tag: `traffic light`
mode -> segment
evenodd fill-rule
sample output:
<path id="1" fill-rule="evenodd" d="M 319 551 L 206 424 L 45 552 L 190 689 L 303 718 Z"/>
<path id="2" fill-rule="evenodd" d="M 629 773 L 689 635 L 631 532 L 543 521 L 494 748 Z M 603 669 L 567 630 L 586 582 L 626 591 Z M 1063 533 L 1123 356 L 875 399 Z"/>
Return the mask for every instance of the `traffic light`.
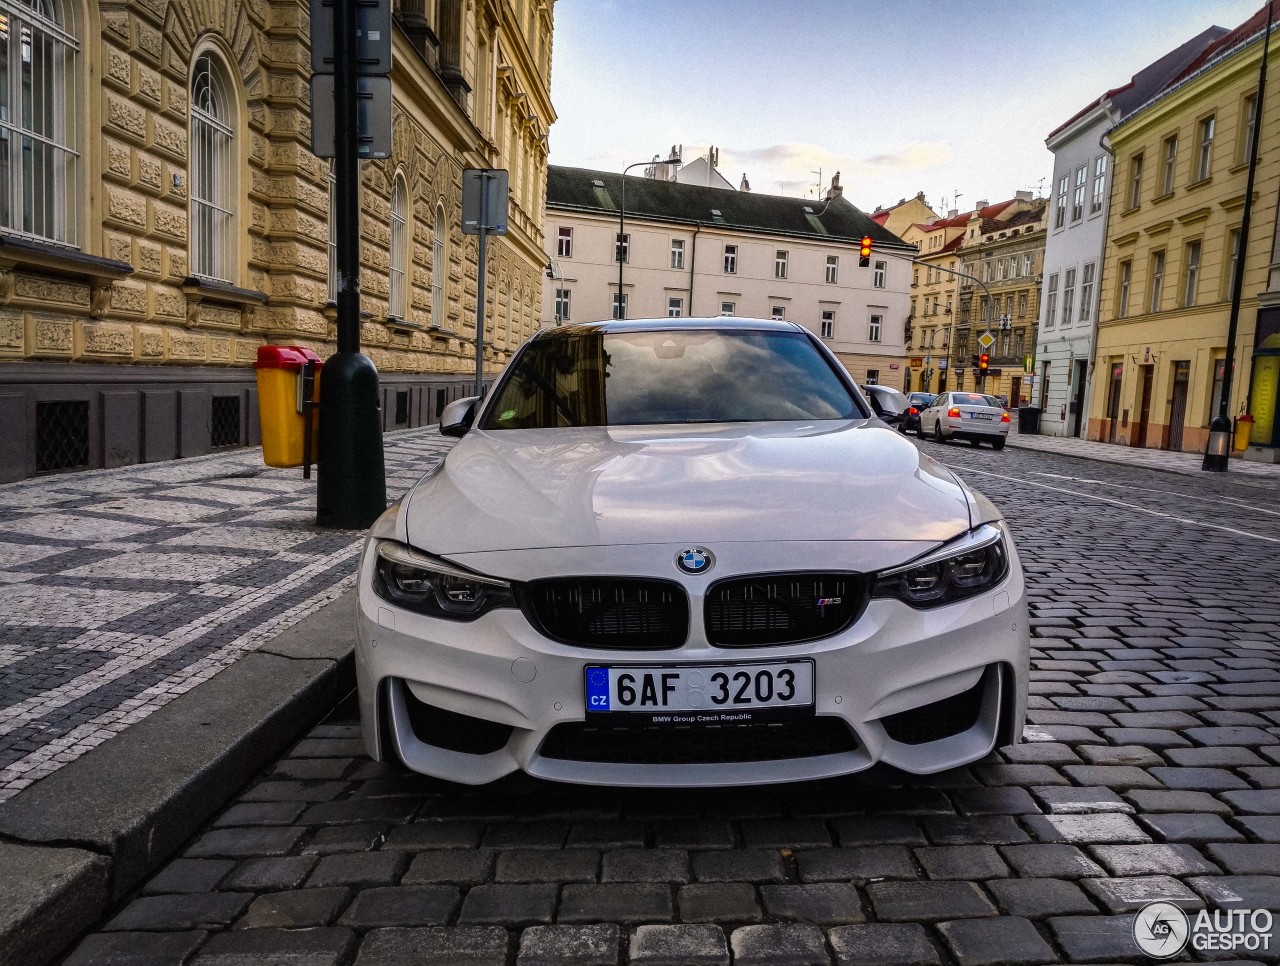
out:
<path id="1" fill-rule="evenodd" d="M 872 250 L 872 238 L 869 236 L 863 236 L 861 240 L 860 248 L 859 267 L 868 267 L 870 263 L 870 258 Z"/>
<path id="2" fill-rule="evenodd" d="M 980 363 L 980 356 L 977 354 L 973 354 L 971 358 L 972 362 L 972 368 L 976 370 L 979 369 Z"/>
<path id="3" fill-rule="evenodd" d="M 989 354 L 984 352 L 979 355 L 978 360 L 979 362 L 978 367 L 981 373 L 986 373 L 989 367 Z"/>

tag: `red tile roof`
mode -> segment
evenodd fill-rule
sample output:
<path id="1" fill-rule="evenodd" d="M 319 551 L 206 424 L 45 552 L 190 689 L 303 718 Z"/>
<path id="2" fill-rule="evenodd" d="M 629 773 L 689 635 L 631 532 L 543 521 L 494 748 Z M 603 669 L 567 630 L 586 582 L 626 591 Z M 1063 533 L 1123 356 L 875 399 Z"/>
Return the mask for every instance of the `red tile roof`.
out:
<path id="1" fill-rule="evenodd" d="M 1267 9 L 1270 4 L 1273 29 L 1280 24 L 1280 0 L 1269 0 L 1259 10 L 1243 23 L 1227 33 L 1204 49 L 1190 64 L 1161 89 L 1162 92 L 1170 89 L 1189 77 L 1214 59 L 1226 53 L 1264 31 L 1267 19 Z"/>

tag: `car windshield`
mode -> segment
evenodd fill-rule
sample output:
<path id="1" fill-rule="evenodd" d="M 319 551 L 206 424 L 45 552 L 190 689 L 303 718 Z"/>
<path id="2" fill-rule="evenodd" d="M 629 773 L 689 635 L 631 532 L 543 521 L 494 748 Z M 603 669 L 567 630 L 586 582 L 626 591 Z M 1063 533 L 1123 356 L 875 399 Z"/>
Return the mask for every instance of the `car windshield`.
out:
<path id="1" fill-rule="evenodd" d="M 951 398 L 952 405 L 998 406 L 998 404 L 992 397 L 975 393 L 958 393 L 952 393 Z"/>
<path id="2" fill-rule="evenodd" d="M 482 428 L 489 429 L 519 429 L 581 426 L 864 418 L 860 405 L 827 360 L 801 332 L 686 329 L 611 332 L 600 329 L 559 333 L 533 341 L 522 350 L 500 384 Z"/>
<path id="3" fill-rule="evenodd" d="M 918 406 L 922 405 L 927 406 L 933 401 L 933 395 L 925 393 L 913 393 L 909 398 L 912 404 Z"/>

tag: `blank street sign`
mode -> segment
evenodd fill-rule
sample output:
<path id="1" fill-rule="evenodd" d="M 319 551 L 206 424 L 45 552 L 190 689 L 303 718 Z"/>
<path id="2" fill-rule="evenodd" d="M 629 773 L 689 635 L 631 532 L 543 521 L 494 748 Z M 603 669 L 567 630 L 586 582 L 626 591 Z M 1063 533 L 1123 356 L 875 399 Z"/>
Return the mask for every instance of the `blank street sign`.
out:
<path id="1" fill-rule="evenodd" d="M 375 77 L 357 77 L 357 159 L 377 159 L 390 157 L 392 152 L 392 83 L 389 76 Z M 331 158 L 336 156 L 334 105 L 334 74 L 313 74 L 311 91 L 312 151 L 317 157 Z"/>
<path id="2" fill-rule="evenodd" d="M 357 34 L 354 46 L 357 73 L 362 76 L 390 74 L 392 59 L 392 19 L 391 0 L 356 0 Z M 310 0 L 312 71 L 318 74 L 334 74 L 334 25 L 333 0 Z"/>
<path id="3" fill-rule="evenodd" d="M 508 225 L 508 172 L 504 169 L 466 169 L 463 173 L 462 216 L 462 230 L 464 234 L 480 234 L 481 204 L 482 185 L 487 185 L 487 224 L 483 227 L 488 234 L 506 234 Z"/>

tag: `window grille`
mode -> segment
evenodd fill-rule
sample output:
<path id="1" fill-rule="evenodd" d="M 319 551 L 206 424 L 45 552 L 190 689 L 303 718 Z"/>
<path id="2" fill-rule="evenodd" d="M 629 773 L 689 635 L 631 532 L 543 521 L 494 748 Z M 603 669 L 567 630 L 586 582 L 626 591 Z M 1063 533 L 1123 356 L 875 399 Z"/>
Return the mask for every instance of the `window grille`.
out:
<path id="1" fill-rule="evenodd" d="M 402 319 L 407 318 L 408 302 L 407 295 L 408 209 L 407 187 L 402 174 L 397 174 L 393 184 L 390 215 L 391 227 L 391 255 L 389 275 L 389 315 Z"/>
<path id="2" fill-rule="evenodd" d="M 78 246 L 77 216 L 81 209 L 78 172 L 79 158 L 77 131 L 82 113 L 77 100 L 74 69 L 80 45 L 57 4 L 49 0 L 0 0 L 0 227 L 14 235 L 71 246 Z"/>
<path id="3" fill-rule="evenodd" d="M 432 281 L 431 324 L 437 328 L 442 328 L 444 323 L 444 315 L 446 260 L 446 231 L 444 213 L 441 208 L 437 208 L 434 229 L 432 264 Z"/>
<path id="4" fill-rule="evenodd" d="M 50 472 L 86 467 L 89 461 L 89 403 L 85 401 L 64 400 L 37 403 L 36 458 L 38 472 Z"/>
<path id="5" fill-rule="evenodd" d="M 212 401 L 211 426 L 211 447 L 216 448 L 237 446 L 241 445 L 241 417 L 240 396 L 213 396 Z"/>

